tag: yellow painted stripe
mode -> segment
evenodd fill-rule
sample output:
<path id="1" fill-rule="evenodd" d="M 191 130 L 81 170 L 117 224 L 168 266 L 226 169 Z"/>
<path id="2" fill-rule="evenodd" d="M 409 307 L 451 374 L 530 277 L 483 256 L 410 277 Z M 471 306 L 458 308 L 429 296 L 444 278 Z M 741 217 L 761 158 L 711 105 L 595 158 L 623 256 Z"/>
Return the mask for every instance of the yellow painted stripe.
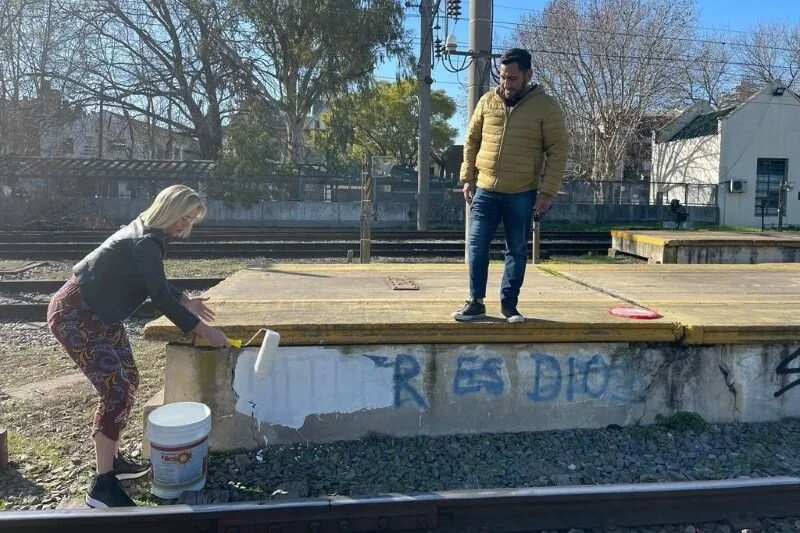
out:
<path id="1" fill-rule="evenodd" d="M 659 246 L 664 246 L 666 243 L 671 242 L 671 239 L 633 232 L 625 231 L 615 231 L 610 232 L 612 233 L 612 238 L 617 238 L 637 242 Z"/>
<path id="2" fill-rule="evenodd" d="M 375 328 L 354 328 L 349 325 L 280 325 L 281 345 L 288 346 L 317 345 L 413 344 L 438 344 L 555 343 L 616 342 L 674 342 L 679 339 L 682 333 L 681 329 L 668 324 L 644 325 L 632 328 L 627 324 L 612 325 L 608 324 L 562 324 L 557 328 L 548 328 L 538 324 L 534 327 L 521 327 L 517 324 L 498 323 L 476 328 L 476 324 L 464 324 L 459 327 L 447 328 L 440 325 L 432 329 L 429 324 L 410 325 L 405 323 L 401 326 L 388 324 Z M 225 327 L 225 334 L 232 338 L 250 338 L 258 328 L 254 327 Z M 170 331 L 151 331 L 147 337 L 154 340 L 177 341 Z M 196 346 L 208 346 L 204 339 L 198 338 L 194 341 Z"/>
<path id="3" fill-rule="evenodd" d="M 689 345 L 726 345 L 749 344 L 790 343 L 800 341 L 800 325 L 789 325 L 785 326 L 760 326 L 756 327 L 744 326 L 686 326 L 683 343 Z"/>

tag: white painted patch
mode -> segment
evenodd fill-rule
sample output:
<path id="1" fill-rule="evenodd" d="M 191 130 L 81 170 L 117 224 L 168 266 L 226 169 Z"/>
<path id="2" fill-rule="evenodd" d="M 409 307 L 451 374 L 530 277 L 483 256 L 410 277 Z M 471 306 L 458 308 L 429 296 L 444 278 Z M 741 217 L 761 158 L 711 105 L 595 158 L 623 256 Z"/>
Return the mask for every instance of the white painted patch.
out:
<path id="1" fill-rule="evenodd" d="M 394 389 L 393 385 L 394 365 L 381 366 L 362 354 L 344 354 L 338 349 L 327 347 L 280 347 L 270 374 L 263 378 L 255 378 L 253 370 L 258 348 L 242 350 L 237 360 L 233 387 L 238 397 L 236 408 L 238 412 L 255 418 L 260 423 L 276 424 L 297 429 L 301 428 L 309 415 L 332 413 L 352 413 L 357 411 L 391 407 L 394 402 Z M 379 350 L 376 354 L 393 361 L 395 355 L 387 350 Z"/>

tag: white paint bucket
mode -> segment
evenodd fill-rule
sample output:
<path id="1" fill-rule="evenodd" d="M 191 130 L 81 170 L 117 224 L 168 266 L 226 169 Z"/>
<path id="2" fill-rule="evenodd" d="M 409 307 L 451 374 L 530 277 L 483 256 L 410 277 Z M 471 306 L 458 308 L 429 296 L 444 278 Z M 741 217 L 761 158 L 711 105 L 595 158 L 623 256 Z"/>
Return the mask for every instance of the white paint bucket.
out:
<path id="1" fill-rule="evenodd" d="M 178 498 L 182 492 L 202 489 L 205 485 L 208 467 L 208 437 L 211 427 L 211 411 L 205 404 L 194 402 L 179 402 L 164 405 L 152 411 L 148 417 L 147 424 L 148 439 L 151 447 L 150 457 L 152 465 L 152 494 L 164 499 Z"/>

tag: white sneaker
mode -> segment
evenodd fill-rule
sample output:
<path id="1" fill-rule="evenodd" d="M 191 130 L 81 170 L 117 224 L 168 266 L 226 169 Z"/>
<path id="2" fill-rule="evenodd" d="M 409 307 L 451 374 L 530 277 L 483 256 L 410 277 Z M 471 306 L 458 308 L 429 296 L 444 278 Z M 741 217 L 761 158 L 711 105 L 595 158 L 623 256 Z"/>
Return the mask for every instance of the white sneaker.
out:
<path id="1" fill-rule="evenodd" d="M 525 320 L 523 316 L 518 312 L 516 308 L 510 309 L 502 309 L 502 313 L 506 318 L 508 323 L 521 323 Z"/>

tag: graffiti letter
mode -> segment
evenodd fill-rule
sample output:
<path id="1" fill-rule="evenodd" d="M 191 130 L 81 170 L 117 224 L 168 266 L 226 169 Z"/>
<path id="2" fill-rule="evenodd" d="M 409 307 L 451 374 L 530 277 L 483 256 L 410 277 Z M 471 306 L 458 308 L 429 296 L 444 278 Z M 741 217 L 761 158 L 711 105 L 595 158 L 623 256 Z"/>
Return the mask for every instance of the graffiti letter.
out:
<path id="1" fill-rule="evenodd" d="M 395 360 L 394 371 L 394 403 L 395 407 L 400 407 L 406 402 L 411 401 L 424 408 L 428 407 L 427 403 L 415 387 L 410 381 L 420 374 L 421 368 L 419 363 L 413 356 L 406 354 L 398 354 Z M 406 397 L 402 397 L 404 392 Z"/>
<path id="2" fill-rule="evenodd" d="M 590 397 L 596 399 L 600 398 L 607 390 L 611 375 L 609 366 L 605 362 L 601 355 L 594 355 L 585 365 L 583 371 L 583 391 Z M 590 383 L 592 373 L 600 373 L 601 377 L 599 383 L 595 380 L 591 380 L 598 384 L 596 390 L 592 390 Z"/>
<path id="3" fill-rule="evenodd" d="M 504 389 L 504 382 L 501 374 L 501 370 L 503 362 L 501 358 L 490 358 L 483 363 L 483 374 L 484 378 L 482 384 L 489 393 L 495 396 L 498 396 L 502 394 Z"/>
<path id="4" fill-rule="evenodd" d="M 498 358 L 487 359 L 480 368 L 475 368 L 478 361 L 478 356 L 459 356 L 457 362 L 456 373 L 453 384 L 453 390 L 456 395 L 463 395 L 478 392 L 483 389 L 496 396 L 502 394 L 504 385 L 500 372 L 502 365 L 502 359 Z M 467 367 L 472 365 L 472 369 Z"/>
<path id="5" fill-rule="evenodd" d="M 800 374 L 800 368 L 787 368 L 789 363 L 798 358 L 800 358 L 800 347 L 780 362 L 776 369 L 776 374 L 781 375 Z M 800 384 L 800 377 L 774 393 L 774 397 L 779 397 L 789 390 Z"/>
<path id="6" fill-rule="evenodd" d="M 457 361 L 456 374 L 454 380 L 453 387 L 454 393 L 460 395 L 477 392 L 480 388 L 480 386 L 475 384 L 475 378 L 476 370 L 465 368 L 465 363 L 473 363 L 477 361 L 478 357 L 476 356 L 459 356 Z"/>
<path id="7" fill-rule="evenodd" d="M 536 362 L 534 384 L 534 389 L 527 393 L 530 399 L 534 401 L 549 401 L 555 399 L 560 392 L 562 376 L 560 366 L 558 360 L 553 356 L 542 354 L 531 354 L 531 356 Z M 542 387 L 542 375 L 546 370 L 542 368 L 543 364 L 549 367 L 553 376 L 549 376 L 552 382 Z"/>
<path id="8" fill-rule="evenodd" d="M 575 384 L 576 372 L 576 361 L 574 357 L 570 357 L 568 360 L 569 367 L 568 380 L 566 394 L 567 401 L 572 401 L 574 397 Z M 580 365 L 578 365 L 578 370 L 580 373 Z"/>

